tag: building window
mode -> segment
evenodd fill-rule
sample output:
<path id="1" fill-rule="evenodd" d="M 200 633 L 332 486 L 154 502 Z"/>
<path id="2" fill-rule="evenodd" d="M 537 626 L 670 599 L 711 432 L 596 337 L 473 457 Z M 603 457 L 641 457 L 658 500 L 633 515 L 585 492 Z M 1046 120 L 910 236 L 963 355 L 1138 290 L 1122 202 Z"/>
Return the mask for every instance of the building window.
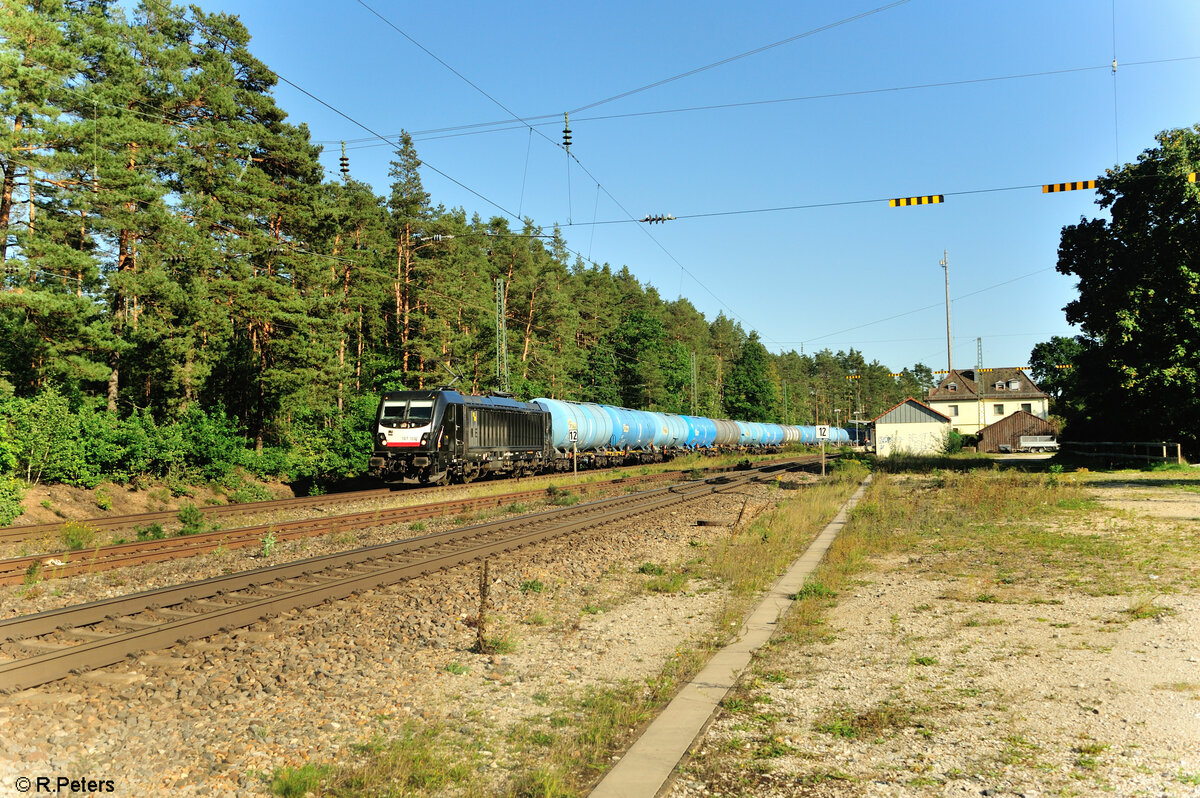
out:
<path id="1" fill-rule="evenodd" d="M 959 409 L 958 405 L 948 405 L 949 415 L 953 417 L 959 415 Z"/>
<path id="2" fill-rule="evenodd" d="M 1008 389 L 1013 390 L 1020 390 L 1020 381 L 1017 379 L 1010 379 L 1008 382 Z"/>
<path id="3" fill-rule="evenodd" d="M 994 388 L 997 390 L 1005 390 L 1005 382 L 999 381 L 994 384 Z"/>
<path id="4" fill-rule="evenodd" d="M 1004 414 L 1004 404 L 993 404 L 993 410 L 994 414 L 998 416 Z"/>
<path id="5" fill-rule="evenodd" d="M 1021 410 L 1028 413 L 1032 413 L 1032 403 L 1021 403 Z"/>
<path id="6" fill-rule="evenodd" d="M 947 386 L 947 390 L 952 391 L 956 391 L 957 389 L 957 384 L 954 382 L 950 382 Z"/>

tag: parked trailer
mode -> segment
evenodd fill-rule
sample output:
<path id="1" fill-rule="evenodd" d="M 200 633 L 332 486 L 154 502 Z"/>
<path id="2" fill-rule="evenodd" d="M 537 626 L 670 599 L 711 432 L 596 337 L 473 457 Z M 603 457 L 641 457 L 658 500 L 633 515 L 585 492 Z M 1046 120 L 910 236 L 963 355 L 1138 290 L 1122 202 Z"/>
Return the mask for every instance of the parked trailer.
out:
<path id="1" fill-rule="evenodd" d="M 1038 435 L 1040 436 L 1019 436 L 1019 450 L 1032 452 L 1057 451 L 1059 446 L 1054 436 Z"/>

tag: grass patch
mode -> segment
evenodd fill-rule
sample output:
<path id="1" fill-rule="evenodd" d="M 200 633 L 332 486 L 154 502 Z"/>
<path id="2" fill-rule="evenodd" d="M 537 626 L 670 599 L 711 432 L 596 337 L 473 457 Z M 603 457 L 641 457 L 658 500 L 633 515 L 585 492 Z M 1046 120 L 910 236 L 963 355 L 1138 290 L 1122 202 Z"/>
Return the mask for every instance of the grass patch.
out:
<path id="1" fill-rule="evenodd" d="M 69 521 L 61 525 L 60 536 L 63 545 L 69 551 L 78 551 L 90 548 L 97 542 L 97 529 L 83 522 Z"/>
<path id="2" fill-rule="evenodd" d="M 1129 606 L 1123 611 L 1130 617 L 1136 620 L 1155 618 L 1166 615 L 1172 615 L 1176 611 L 1172 608 L 1154 604 L 1157 596 L 1143 594 L 1130 597 Z"/>
<path id="3" fill-rule="evenodd" d="M 810 578 L 792 598 L 795 600 L 802 600 L 810 598 L 821 599 L 833 599 L 837 597 L 837 592 L 819 581 Z"/>
<path id="4" fill-rule="evenodd" d="M 329 765 L 316 765 L 310 763 L 298 768 L 286 767 L 277 769 L 270 778 L 270 788 L 271 794 L 285 798 L 302 798 L 317 791 L 335 769 Z"/>
<path id="5" fill-rule="evenodd" d="M 680 571 L 668 575 L 660 576 L 651 579 L 647 581 L 645 586 L 648 591 L 659 593 L 674 593 L 681 592 L 686 587 L 688 580 L 688 575 Z"/>
<path id="6" fill-rule="evenodd" d="M 579 502 L 580 496 L 568 490 L 559 488 L 551 483 L 546 490 L 549 504 L 556 506 L 571 506 Z"/>
<path id="7" fill-rule="evenodd" d="M 717 620 L 717 628 L 729 632 L 739 628 L 749 606 L 811 542 L 858 486 L 866 474 L 865 468 L 860 465 L 843 468 L 826 480 L 789 493 L 788 499 L 711 548 L 708 557 L 708 576 L 728 586 L 729 598 Z M 787 615 L 792 616 L 816 610 L 830 601 L 828 594 L 822 588 L 805 586 L 816 595 L 803 595 L 801 590 Z M 833 588 L 827 580 L 820 580 L 821 586 Z"/>
<path id="8" fill-rule="evenodd" d="M 422 727 L 410 720 L 388 738 L 378 737 L 366 743 L 351 746 L 352 762 L 338 766 L 326 775 L 323 793 L 330 795 L 402 795 L 414 792 L 425 793 L 447 789 L 468 780 L 472 775 L 477 754 L 473 749 L 455 744 L 445 728 L 435 724 Z"/>
<path id="9" fill-rule="evenodd" d="M 835 737 L 850 739 L 875 739 L 908 728 L 922 725 L 916 722 L 911 708 L 889 701 L 884 701 L 875 707 L 858 713 L 843 707 L 826 712 L 813 726 L 816 731 Z"/>
<path id="10" fill-rule="evenodd" d="M 524 580 L 520 585 L 520 590 L 522 594 L 535 593 L 539 594 L 545 592 L 546 586 L 540 580 L 535 579 L 531 580 Z"/>

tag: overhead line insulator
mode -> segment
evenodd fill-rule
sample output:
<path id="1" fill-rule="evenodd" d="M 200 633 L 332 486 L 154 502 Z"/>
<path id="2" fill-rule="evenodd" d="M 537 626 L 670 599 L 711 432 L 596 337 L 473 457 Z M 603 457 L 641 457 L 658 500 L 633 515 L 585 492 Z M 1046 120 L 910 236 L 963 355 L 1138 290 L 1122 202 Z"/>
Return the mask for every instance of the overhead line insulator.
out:
<path id="1" fill-rule="evenodd" d="M 675 220 L 676 217 L 670 214 L 664 215 L 648 215 L 639 220 L 640 222 L 652 224 L 657 223 L 663 223 L 667 221 Z"/>
<path id="2" fill-rule="evenodd" d="M 571 136 L 571 130 L 569 126 L 569 114 L 564 112 L 564 114 L 563 147 L 569 152 L 572 141 Z"/>

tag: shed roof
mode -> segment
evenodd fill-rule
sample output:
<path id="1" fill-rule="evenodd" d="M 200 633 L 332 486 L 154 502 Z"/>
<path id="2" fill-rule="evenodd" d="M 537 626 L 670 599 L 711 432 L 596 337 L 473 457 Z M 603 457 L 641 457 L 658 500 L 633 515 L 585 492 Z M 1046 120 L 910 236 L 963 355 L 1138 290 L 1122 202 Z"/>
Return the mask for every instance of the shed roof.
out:
<path id="1" fill-rule="evenodd" d="M 927 405 L 913 398 L 909 397 L 873 419 L 872 423 L 877 424 L 882 421 L 884 423 L 926 423 L 933 422 L 950 424 L 951 418 L 931 408 Z"/>

